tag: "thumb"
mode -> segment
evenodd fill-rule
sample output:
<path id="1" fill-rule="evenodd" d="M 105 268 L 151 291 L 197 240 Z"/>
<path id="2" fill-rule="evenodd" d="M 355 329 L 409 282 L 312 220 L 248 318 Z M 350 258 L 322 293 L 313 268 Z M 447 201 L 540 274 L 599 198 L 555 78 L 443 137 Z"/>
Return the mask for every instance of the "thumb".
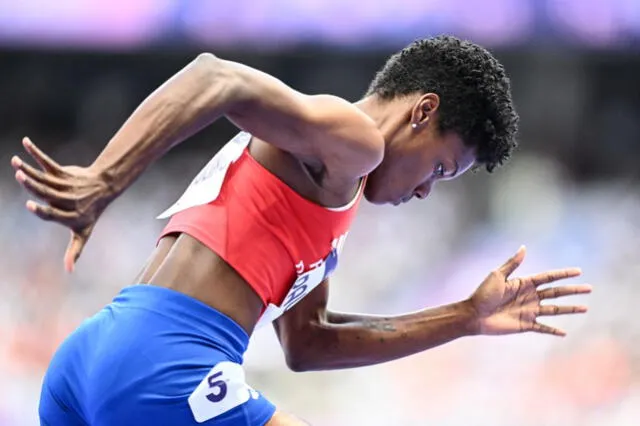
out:
<path id="1" fill-rule="evenodd" d="M 74 267 L 75 263 L 79 257 L 85 244 L 87 239 L 81 235 L 73 231 L 72 230 L 70 240 L 65 253 L 64 259 L 64 263 L 66 271 L 70 273 L 73 272 Z"/>
<path id="2" fill-rule="evenodd" d="M 526 252 L 526 248 L 523 244 L 518 250 L 515 255 L 505 262 L 499 269 L 502 274 L 507 278 L 521 265 L 524 260 Z"/>

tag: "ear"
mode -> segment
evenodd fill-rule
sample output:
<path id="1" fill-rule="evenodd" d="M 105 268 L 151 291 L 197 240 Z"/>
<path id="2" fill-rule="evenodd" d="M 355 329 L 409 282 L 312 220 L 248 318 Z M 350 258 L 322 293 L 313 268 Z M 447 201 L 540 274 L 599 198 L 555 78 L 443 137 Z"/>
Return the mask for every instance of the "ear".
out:
<path id="1" fill-rule="evenodd" d="M 413 107 L 411 117 L 411 126 L 415 129 L 419 129 L 426 126 L 431 118 L 439 108 L 440 100 L 438 95 L 433 93 L 427 93 L 420 96 Z"/>

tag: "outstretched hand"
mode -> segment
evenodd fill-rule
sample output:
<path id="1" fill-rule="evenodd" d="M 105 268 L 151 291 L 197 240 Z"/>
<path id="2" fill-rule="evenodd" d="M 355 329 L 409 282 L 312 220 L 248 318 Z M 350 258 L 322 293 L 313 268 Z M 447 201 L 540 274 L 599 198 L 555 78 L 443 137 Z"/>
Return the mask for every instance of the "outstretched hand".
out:
<path id="1" fill-rule="evenodd" d="M 495 270 L 488 276 L 471 297 L 470 301 L 477 314 L 479 333 L 490 335 L 519 333 L 530 331 L 561 336 L 567 335 L 564 331 L 538 322 L 537 317 L 542 316 L 550 316 L 585 313 L 588 307 L 578 305 L 574 306 L 542 305 L 542 300 L 553 299 L 565 296 L 591 293 L 591 285 L 567 285 L 540 289 L 541 286 L 565 279 L 580 276 L 582 271 L 577 268 L 569 268 L 546 272 L 526 277 L 509 279 L 510 275 L 522 264 L 526 251 L 522 246 L 515 255 L 499 268 Z"/>
<path id="2" fill-rule="evenodd" d="M 15 155 L 11 160 L 11 164 L 16 171 L 15 178 L 25 189 L 43 201 L 39 203 L 29 199 L 26 204 L 27 209 L 44 220 L 56 222 L 70 229 L 71 237 L 64 258 L 65 269 L 71 272 L 93 230 L 96 222 L 109 203 L 113 199 L 113 195 L 107 182 L 102 175 L 88 168 L 73 166 L 61 166 L 44 153 L 27 138 L 23 138 L 23 147 L 39 165 L 40 169 L 33 167 Z"/>

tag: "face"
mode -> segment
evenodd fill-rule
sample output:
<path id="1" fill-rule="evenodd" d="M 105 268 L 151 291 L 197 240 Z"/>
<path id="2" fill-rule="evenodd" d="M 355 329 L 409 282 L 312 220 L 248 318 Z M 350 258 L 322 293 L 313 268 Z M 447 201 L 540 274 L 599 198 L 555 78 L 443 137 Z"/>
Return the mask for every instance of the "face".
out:
<path id="1" fill-rule="evenodd" d="M 369 176 L 365 190 L 366 199 L 375 204 L 402 204 L 414 198 L 423 199 L 427 197 L 437 182 L 453 179 L 461 175 L 475 164 L 475 150 L 464 145 L 460 136 L 452 132 L 444 133 L 438 131 L 437 120 L 437 111 L 440 99 L 434 94 L 427 94 L 419 97 L 411 106 L 410 121 L 406 121 L 406 109 L 403 115 L 405 119 L 397 119 L 397 128 L 385 135 L 387 147 L 383 161 Z"/>

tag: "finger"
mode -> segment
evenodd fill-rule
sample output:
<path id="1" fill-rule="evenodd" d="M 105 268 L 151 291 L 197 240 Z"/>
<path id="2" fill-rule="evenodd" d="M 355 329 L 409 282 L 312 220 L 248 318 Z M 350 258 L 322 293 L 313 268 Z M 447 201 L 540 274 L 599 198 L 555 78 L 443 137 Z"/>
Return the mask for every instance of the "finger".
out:
<path id="1" fill-rule="evenodd" d="M 41 171 L 33 167 L 29 164 L 25 162 L 20 158 L 18 156 L 14 156 L 11 160 L 11 164 L 16 171 L 22 171 L 26 175 L 31 178 L 39 182 L 47 184 L 47 185 L 58 189 L 68 187 L 68 184 L 62 180 L 50 174 Z"/>
<path id="2" fill-rule="evenodd" d="M 75 201 L 66 194 L 37 181 L 27 176 L 23 171 L 19 170 L 15 176 L 16 180 L 24 186 L 30 193 L 43 200 L 47 201 L 57 207 L 68 208 L 72 207 Z"/>
<path id="3" fill-rule="evenodd" d="M 564 269 L 549 271 L 531 276 L 523 279 L 523 280 L 527 280 L 533 283 L 533 285 L 537 287 L 546 284 L 560 280 L 579 276 L 583 273 L 580 268 L 566 268 Z"/>
<path id="4" fill-rule="evenodd" d="M 542 290 L 537 290 L 538 297 L 540 300 L 556 298 L 573 295 L 584 294 L 591 293 L 592 289 L 591 285 L 574 285 L 572 286 L 565 286 L 549 288 Z"/>
<path id="5" fill-rule="evenodd" d="M 586 306 L 569 306 L 547 305 L 543 305 L 539 307 L 537 315 L 540 316 L 552 316 L 572 314 L 586 313 L 588 309 Z"/>
<path id="6" fill-rule="evenodd" d="M 506 279 L 521 265 L 525 257 L 526 249 L 523 244 L 518 250 L 514 256 L 512 257 L 504 264 L 499 268 L 500 273 L 502 273 Z"/>
<path id="7" fill-rule="evenodd" d="M 47 205 L 40 204 L 30 200 L 26 204 L 26 208 L 40 218 L 46 221 L 53 221 L 69 227 L 77 218 L 76 212 L 63 210 Z"/>
<path id="8" fill-rule="evenodd" d="M 38 148 L 27 136 L 23 140 L 23 146 L 35 161 L 45 170 L 56 175 L 60 174 L 61 170 L 61 166 L 58 164 L 47 155 Z"/>
<path id="9" fill-rule="evenodd" d="M 557 328 L 552 327 L 536 322 L 533 324 L 532 331 L 539 333 L 546 334 L 548 334 L 562 337 L 566 336 L 566 332 Z"/>
<path id="10" fill-rule="evenodd" d="M 70 240 L 64 256 L 64 262 L 65 268 L 69 273 L 73 272 L 74 266 L 82 251 L 88 238 L 77 233 L 72 231 Z"/>

